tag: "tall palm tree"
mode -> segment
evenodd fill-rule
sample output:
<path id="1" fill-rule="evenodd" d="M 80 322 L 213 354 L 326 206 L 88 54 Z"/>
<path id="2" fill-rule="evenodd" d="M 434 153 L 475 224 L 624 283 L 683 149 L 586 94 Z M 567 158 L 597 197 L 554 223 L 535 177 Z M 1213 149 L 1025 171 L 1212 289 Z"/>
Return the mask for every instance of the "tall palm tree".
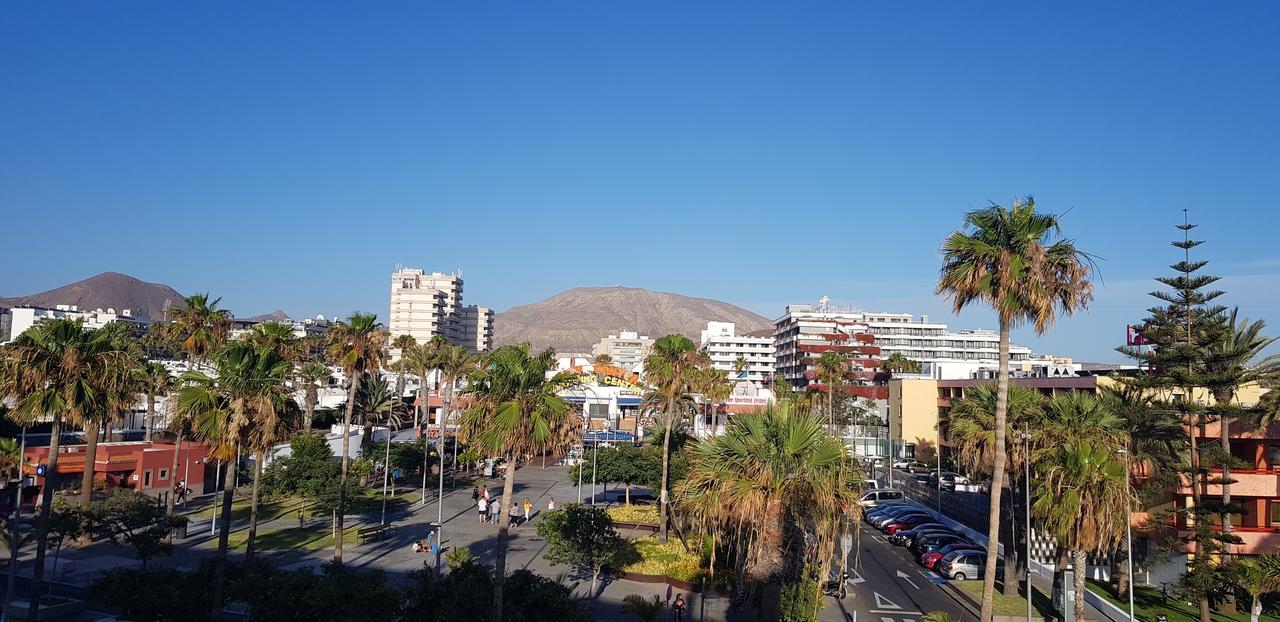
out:
<path id="1" fill-rule="evenodd" d="M 443 351 L 451 346 L 443 336 L 436 335 L 429 342 L 422 344 L 417 344 L 407 349 L 402 355 L 410 373 L 418 377 L 419 385 L 418 392 L 415 401 L 415 429 L 419 430 L 429 424 L 429 394 L 427 390 L 427 384 L 428 380 L 436 370 Z"/>
<path id="2" fill-rule="evenodd" d="M 473 373 L 467 391 L 474 399 L 474 404 L 462 417 L 460 435 L 476 447 L 493 455 L 505 458 L 506 466 L 497 540 L 494 591 L 494 620 L 502 620 L 502 611 L 509 525 L 508 518 L 513 503 L 515 476 L 518 460 L 538 453 L 566 447 L 580 434 L 580 423 L 566 401 L 558 393 L 579 383 L 577 376 L 569 372 L 554 372 L 556 365 L 554 351 L 549 349 L 531 356 L 527 345 L 502 347 L 488 354 L 479 369 Z"/>
<path id="3" fill-rule="evenodd" d="M 377 420 L 386 417 L 386 413 L 394 408 L 396 400 L 390 384 L 380 377 L 372 375 L 363 375 L 356 393 L 355 414 L 362 428 L 361 451 L 368 451 L 373 445 L 373 428 Z"/>
<path id="4" fill-rule="evenodd" d="M 226 341 L 232 319 L 229 311 L 217 308 L 222 298 L 210 299 L 209 293 L 185 296 L 184 306 L 169 308 L 169 321 L 165 328 L 167 334 L 188 356 L 192 363 L 200 363 L 211 353 L 220 349 Z"/>
<path id="5" fill-rule="evenodd" d="M 747 571 L 763 588 L 759 619 L 776 621 L 780 616 L 780 597 L 783 586 L 796 581 L 806 560 L 818 560 L 820 576 L 824 576 L 845 521 L 856 519 L 860 508 L 851 484 L 858 479 L 857 468 L 852 468 L 842 441 L 825 431 L 821 417 L 785 406 L 771 406 L 760 412 L 740 415 L 731 420 L 725 434 L 696 444 L 691 472 L 681 485 L 682 499 L 713 495 L 717 502 L 712 506 L 723 523 L 742 525 L 746 531 L 746 545 L 755 552 Z M 812 534 L 812 540 L 802 545 L 800 541 L 799 533 Z"/>
<path id="6" fill-rule="evenodd" d="M 823 352 L 816 362 L 818 375 L 822 383 L 828 386 L 827 406 L 828 424 L 833 433 L 835 429 L 834 414 L 834 398 L 836 392 L 842 384 L 849 369 L 849 361 L 837 353 L 833 352 Z"/>
<path id="7" fill-rule="evenodd" d="M 306 434 L 310 434 L 314 417 L 314 413 L 318 400 L 318 382 L 327 381 L 332 375 L 331 369 L 321 363 L 308 362 L 297 366 L 296 371 L 297 379 L 303 383 L 304 393 L 304 406 L 303 429 Z"/>
<path id="8" fill-rule="evenodd" d="M 145 441 L 152 440 L 153 430 L 156 426 L 156 408 L 157 398 L 167 396 L 175 385 L 175 379 L 164 364 L 154 361 L 145 361 L 137 370 L 146 398 L 146 405 L 147 409 L 146 420 Z"/>
<path id="9" fill-rule="evenodd" d="M 594 356 L 592 359 L 593 368 L 597 368 L 610 365 L 613 363 L 611 355 L 606 353 L 602 353 Z"/>
<path id="10" fill-rule="evenodd" d="M 268 359 L 263 365 L 271 369 L 270 393 L 271 407 L 256 410 L 252 425 L 246 432 L 245 447 L 254 453 L 254 470 L 250 506 L 250 519 L 246 542 L 246 559 L 253 560 L 256 550 L 256 539 L 260 498 L 260 486 L 267 453 L 277 444 L 288 437 L 299 413 L 297 405 L 290 395 L 291 391 L 286 386 L 290 375 L 291 363 L 282 359 L 280 364 L 273 365 Z M 260 351 L 257 356 L 270 359 L 270 351 Z"/>
<path id="11" fill-rule="evenodd" d="M 32 593 L 41 593 L 48 541 L 53 492 L 57 487 L 60 440 L 64 423 L 79 423 L 90 413 L 101 407 L 106 398 L 105 382 L 119 366 L 120 353 L 104 333 L 84 329 L 81 322 L 59 319 L 38 324 L 2 347 L 3 357 L 0 361 L 0 395 L 13 403 L 9 416 L 22 425 L 28 425 L 47 418 L 51 419 L 50 445 L 36 534 L 37 550 L 32 579 Z M 32 599 L 31 619 L 38 619 L 37 599 Z"/>
<path id="12" fill-rule="evenodd" d="M 719 406 L 732 395 L 734 385 L 729 380 L 723 370 L 718 369 L 709 364 L 701 369 L 698 389 L 709 405 L 712 417 L 713 434 L 719 428 Z"/>
<path id="13" fill-rule="evenodd" d="M 210 446 L 210 455 L 219 460 L 234 463 L 242 448 L 258 451 L 265 437 L 271 435 L 288 394 L 287 382 L 292 366 L 270 349 L 257 350 L 248 342 L 233 342 L 214 357 L 214 376 L 195 370 L 185 372 L 181 378 L 183 385 L 178 392 L 178 409 L 194 416 L 193 427 L 195 437 Z M 235 479 L 229 475 L 224 478 L 214 592 L 215 609 L 220 609 L 225 588 L 226 562 Z M 251 521 L 256 519 L 256 505 L 251 505 Z"/>
<path id="14" fill-rule="evenodd" d="M 922 366 L 920 362 L 910 359 L 899 352 L 894 352 L 884 359 L 882 368 L 889 372 L 896 373 L 902 372 L 909 373 L 920 373 Z"/>
<path id="15" fill-rule="evenodd" d="M 476 357 L 464 347 L 454 345 L 442 349 L 437 353 L 436 364 L 440 370 L 442 383 L 445 387 L 441 420 L 441 438 L 444 439 L 445 425 L 453 415 L 452 406 L 456 383 L 476 368 L 477 361 Z M 455 432 L 453 468 L 456 469 L 458 444 Z M 455 419 L 454 424 L 456 429 L 457 423 Z"/>
<path id="16" fill-rule="evenodd" d="M 1219 420 L 1221 464 L 1222 471 L 1220 523 L 1224 536 L 1232 532 L 1231 514 L 1239 509 L 1233 507 L 1232 501 L 1229 458 L 1230 454 L 1230 427 L 1232 420 L 1242 409 L 1237 399 L 1239 389 L 1247 384 L 1268 382 L 1280 379 L 1280 355 L 1264 355 L 1264 350 L 1276 342 L 1277 338 L 1264 336 L 1265 323 L 1261 320 L 1253 321 L 1239 316 L 1239 308 L 1233 308 L 1227 319 L 1227 330 L 1223 331 L 1221 338 L 1210 344 L 1206 370 L 1206 387 L 1214 396 L 1214 404 L 1210 410 Z"/>
<path id="17" fill-rule="evenodd" d="M 744 355 L 738 355 L 733 362 L 733 368 L 736 373 L 735 379 L 741 376 L 743 372 L 747 370 L 749 366 L 749 361 Z"/>
<path id="18" fill-rule="evenodd" d="M 1059 220 L 1056 216 L 1036 212 L 1034 200 L 1029 197 L 1024 200 L 1015 200 L 1010 209 L 996 205 L 966 214 L 963 229 L 952 233 L 942 244 L 943 262 L 936 291 L 951 301 L 957 313 L 974 302 L 986 302 L 996 311 L 999 327 L 998 398 L 995 420 L 996 436 L 988 534 L 992 542 L 998 541 L 1002 493 L 1007 457 L 1004 440 L 1008 390 L 1010 333 L 1013 327 L 1030 321 L 1041 335 L 1052 326 L 1058 313 L 1070 314 L 1085 307 L 1093 297 L 1090 280 L 1091 262 L 1070 240 L 1060 238 Z M 997 546 L 988 549 L 981 610 L 981 622 L 992 620 L 996 568 Z"/>
<path id="19" fill-rule="evenodd" d="M 660 538 L 665 542 L 668 537 L 668 527 L 670 520 L 669 482 L 671 426 L 678 415 L 676 404 L 684 394 L 689 393 L 702 359 L 690 338 L 676 334 L 662 337 L 655 341 L 650 354 L 645 360 L 644 367 L 646 382 L 655 389 L 662 403 L 666 417 L 666 424 L 663 429 L 663 462 L 660 493 Z"/>
<path id="20" fill-rule="evenodd" d="M 112 424 L 121 422 L 130 414 L 139 394 L 144 390 L 137 371 L 143 364 L 141 348 L 130 325 L 119 322 L 112 322 L 94 331 L 103 337 L 117 353 L 101 380 L 102 399 L 97 408 L 87 411 L 82 418 L 85 442 L 85 462 L 82 474 L 80 505 L 85 508 L 92 500 L 93 484 L 96 474 L 96 456 L 103 428 L 110 430 Z"/>
<path id="21" fill-rule="evenodd" d="M 327 333 L 330 356 L 343 368 L 349 383 L 346 408 L 344 409 L 341 471 L 335 535 L 334 562 L 342 565 L 343 532 L 350 453 L 350 428 L 356 401 L 356 394 L 362 377 L 367 373 L 377 374 L 385 357 L 384 345 L 386 341 L 386 335 L 375 315 L 355 312 L 344 322 L 340 321 L 331 326 Z"/>
<path id="22" fill-rule="evenodd" d="M 395 393 L 398 400 L 403 400 L 405 385 L 404 374 L 410 370 L 404 359 L 406 351 L 417 344 L 417 340 L 411 335 L 403 334 L 394 337 L 392 340 L 392 348 L 399 353 L 398 358 L 387 366 L 390 370 L 396 372 L 397 376 L 395 386 Z"/>
<path id="23" fill-rule="evenodd" d="M 1070 550 L 1075 573 L 1075 592 L 1084 595 L 1088 552 L 1109 551 L 1125 534 L 1125 527 L 1133 500 L 1127 477 L 1128 466 L 1115 448 L 1085 440 L 1080 440 L 1058 445 L 1036 466 L 1042 484 L 1037 491 L 1032 508 L 1061 545 Z M 1085 599 L 1077 598 L 1075 604 L 1075 619 L 1083 620 L 1086 606 Z"/>

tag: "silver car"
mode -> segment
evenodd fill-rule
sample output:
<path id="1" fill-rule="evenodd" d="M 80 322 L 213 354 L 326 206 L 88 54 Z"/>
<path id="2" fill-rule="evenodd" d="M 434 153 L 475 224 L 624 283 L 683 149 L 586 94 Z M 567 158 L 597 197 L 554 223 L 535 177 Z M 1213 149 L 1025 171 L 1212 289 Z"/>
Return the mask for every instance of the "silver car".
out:
<path id="1" fill-rule="evenodd" d="M 973 551 L 955 551 L 945 556 L 938 561 L 935 567 L 939 572 L 949 579 L 961 581 L 971 579 L 978 579 L 983 577 L 985 567 L 986 553 Z M 1003 561 L 999 560 L 997 567 L 997 575 L 1001 574 L 1003 567 Z"/>

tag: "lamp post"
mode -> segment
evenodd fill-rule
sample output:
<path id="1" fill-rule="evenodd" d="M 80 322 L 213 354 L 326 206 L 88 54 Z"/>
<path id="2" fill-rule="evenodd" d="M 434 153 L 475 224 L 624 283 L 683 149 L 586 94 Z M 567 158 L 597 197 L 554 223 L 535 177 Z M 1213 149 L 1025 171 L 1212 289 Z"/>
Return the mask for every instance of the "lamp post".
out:
<path id="1" fill-rule="evenodd" d="M 1024 431 L 1021 435 L 1024 447 L 1024 505 L 1025 527 L 1025 560 L 1027 571 L 1026 578 L 1027 621 L 1031 621 L 1032 616 L 1031 538 L 1030 475 L 1030 434 Z"/>
<path id="2" fill-rule="evenodd" d="M 1134 591 L 1133 587 L 1134 579 L 1132 556 L 1133 558 L 1131 525 L 1132 519 L 1132 501 L 1126 503 L 1125 523 L 1126 527 L 1126 556 L 1128 579 L 1128 614 L 1131 622 L 1135 621 Z M 1129 452 L 1124 448 L 1116 450 L 1125 456 L 1125 466 L 1126 490 L 1128 494 L 1132 494 Z"/>
<path id="3" fill-rule="evenodd" d="M 10 482 L 15 488 L 10 540 L 10 557 L 3 612 L 0 616 L 0 621 L 7 622 L 13 618 L 8 614 L 12 611 L 11 603 L 15 589 L 16 578 L 18 563 L 19 539 L 19 527 L 21 508 L 21 492 L 25 483 L 25 445 L 26 427 L 23 426 L 19 453 L 18 458 L 19 472 L 16 479 Z"/>

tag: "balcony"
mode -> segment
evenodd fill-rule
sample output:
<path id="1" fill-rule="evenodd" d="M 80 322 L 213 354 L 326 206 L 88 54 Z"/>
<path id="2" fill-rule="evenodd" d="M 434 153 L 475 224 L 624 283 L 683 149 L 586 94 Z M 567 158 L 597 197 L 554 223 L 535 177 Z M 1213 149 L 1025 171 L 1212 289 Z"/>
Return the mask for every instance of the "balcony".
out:
<path id="1" fill-rule="evenodd" d="M 1280 497 L 1280 472 L 1265 470 L 1233 470 L 1229 475 L 1235 482 L 1231 484 L 1231 494 L 1248 497 Z M 1209 484 L 1204 494 L 1211 495 L 1222 495 L 1221 485 Z M 1184 475 L 1184 483 L 1178 491 L 1182 494 L 1191 494 L 1191 489 L 1187 483 L 1187 479 Z M 1221 475 L 1221 469 L 1212 469 L 1210 474 L 1211 478 Z"/>
<path id="2" fill-rule="evenodd" d="M 1237 545 L 1231 545 L 1232 553 L 1247 555 L 1272 553 L 1280 548 L 1280 529 L 1268 527 L 1233 527 L 1232 534 L 1238 536 L 1244 543 Z M 1185 540 L 1190 538 L 1194 535 L 1191 531 L 1180 530 L 1178 535 Z M 1191 552 L 1192 544 L 1188 544 L 1182 549 L 1186 552 Z"/>

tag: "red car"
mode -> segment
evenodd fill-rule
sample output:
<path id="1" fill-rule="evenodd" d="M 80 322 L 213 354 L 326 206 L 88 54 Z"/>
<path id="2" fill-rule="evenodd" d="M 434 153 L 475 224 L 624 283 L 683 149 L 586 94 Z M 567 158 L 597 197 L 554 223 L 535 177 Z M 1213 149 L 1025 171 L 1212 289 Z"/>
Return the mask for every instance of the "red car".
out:
<path id="1" fill-rule="evenodd" d="M 937 562 L 943 557 L 949 553 L 962 550 L 970 550 L 978 552 L 985 552 L 985 548 L 980 545 L 962 544 L 954 544 L 939 550 L 922 554 L 919 559 L 920 564 L 929 569 L 935 569 Z"/>
<path id="2" fill-rule="evenodd" d="M 933 516 L 925 515 L 912 517 L 904 520 L 894 522 L 886 526 L 885 531 L 888 535 L 892 536 L 899 531 L 913 528 L 916 526 L 927 523 L 931 523 L 936 520 Z"/>

